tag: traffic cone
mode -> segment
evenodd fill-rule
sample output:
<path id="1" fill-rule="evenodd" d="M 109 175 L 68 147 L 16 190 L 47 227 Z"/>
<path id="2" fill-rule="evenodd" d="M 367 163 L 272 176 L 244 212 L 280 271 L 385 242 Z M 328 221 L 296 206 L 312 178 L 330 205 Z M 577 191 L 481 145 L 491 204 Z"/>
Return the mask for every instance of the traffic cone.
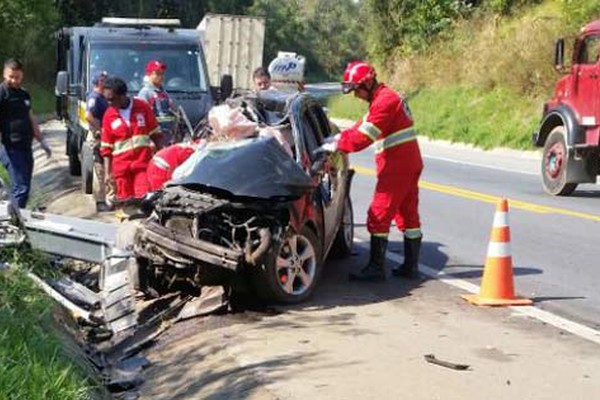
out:
<path id="1" fill-rule="evenodd" d="M 472 304 L 483 306 L 502 306 L 529 305 L 533 303 L 530 299 L 515 296 L 514 292 L 513 275 L 513 265 L 510 247 L 510 231 L 508 217 L 508 202 L 506 198 L 502 198 L 497 206 L 485 263 L 482 281 L 479 294 L 473 295 L 463 295 L 461 296 Z"/>

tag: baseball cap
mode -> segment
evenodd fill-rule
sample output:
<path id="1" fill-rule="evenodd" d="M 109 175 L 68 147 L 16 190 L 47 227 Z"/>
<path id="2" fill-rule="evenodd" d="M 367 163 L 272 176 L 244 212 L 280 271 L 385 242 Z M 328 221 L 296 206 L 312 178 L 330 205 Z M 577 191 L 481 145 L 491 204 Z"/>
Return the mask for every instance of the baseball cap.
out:
<path id="1" fill-rule="evenodd" d="M 95 75 L 92 79 L 92 84 L 94 85 L 98 85 L 100 82 L 101 81 L 105 80 L 108 75 L 106 71 L 101 71 L 101 72 Z"/>
<path id="2" fill-rule="evenodd" d="M 167 69 L 167 65 L 157 60 L 152 60 L 147 63 L 146 68 L 146 74 L 149 74 L 156 71 L 164 71 Z"/>

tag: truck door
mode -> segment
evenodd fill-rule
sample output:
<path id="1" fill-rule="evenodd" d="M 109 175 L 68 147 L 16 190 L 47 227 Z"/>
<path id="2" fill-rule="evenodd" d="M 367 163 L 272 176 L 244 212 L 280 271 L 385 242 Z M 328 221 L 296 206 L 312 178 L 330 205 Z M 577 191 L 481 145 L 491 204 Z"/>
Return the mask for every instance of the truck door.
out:
<path id="1" fill-rule="evenodd" d="M 575 67 L 574 105 L 579 114 L 580 123 L 585 126 L 592 126 L 600 124 L 600 114 L 599 109 L 600 105 L 599 96 L 600 75 L 599 77 L 600 61 L 600 35 L 588 35 L 582 42 Z"/>

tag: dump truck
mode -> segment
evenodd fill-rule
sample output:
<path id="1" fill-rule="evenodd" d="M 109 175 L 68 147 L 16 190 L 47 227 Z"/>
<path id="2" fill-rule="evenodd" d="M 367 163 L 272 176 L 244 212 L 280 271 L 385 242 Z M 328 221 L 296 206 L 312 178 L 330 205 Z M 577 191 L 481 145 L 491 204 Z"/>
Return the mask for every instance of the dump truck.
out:
<path id="1" fill-rule="evenodd" d="M 533 134 L 533 146 L 544 148 L 541 164 L 541 172 L 543 187 L 547 193 L 557 196 L 569 196 L 580 183 L 595 183 L 600 172 L 600 19 L 584 26 L 573 42 L 570 66 L 565 66 L 565 39 L 556 40 L 554 68 L 565 75 L 557 81 L 552 97 L 544 104 L 542 118 L 538 128 Z"/>
<path id="2" fill-rule="evenodd" d="M 232 76 L 234 91 L 239 92 L 253 90 L 253 71 L 258 67 L 263 65 L 263 52 L 265 32 L 265 19 L 261 17 L 220 14 L 206 14 L 197 28 L 204 52 L 206 56 L 207 70 L 210 81 L 215 81 L 224 75 Z"/>

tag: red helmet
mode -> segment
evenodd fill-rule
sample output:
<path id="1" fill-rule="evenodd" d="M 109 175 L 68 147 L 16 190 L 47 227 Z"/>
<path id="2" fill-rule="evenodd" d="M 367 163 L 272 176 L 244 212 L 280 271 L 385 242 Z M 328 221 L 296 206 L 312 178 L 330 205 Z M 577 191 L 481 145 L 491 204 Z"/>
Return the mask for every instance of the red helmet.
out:
<path id="1" fill-rule="evenodd" d="M 376 71 L 371 65 L 363 61 L 353 61 L 347 65 L 343 78 L 342 87 L 342 92 L 345 94 L 355 90 L 362 85 L 373 80 L 376 76 Z"/>
<path id="2" fill-rule="evenodd" d="M 146 74 L 149 75 L 153 72 L 158 71 L 164 71 L 167 69 L 167 65 L 164 63 L 156 60 L 152 60 L 147 63 L 146 68 Z"/>

